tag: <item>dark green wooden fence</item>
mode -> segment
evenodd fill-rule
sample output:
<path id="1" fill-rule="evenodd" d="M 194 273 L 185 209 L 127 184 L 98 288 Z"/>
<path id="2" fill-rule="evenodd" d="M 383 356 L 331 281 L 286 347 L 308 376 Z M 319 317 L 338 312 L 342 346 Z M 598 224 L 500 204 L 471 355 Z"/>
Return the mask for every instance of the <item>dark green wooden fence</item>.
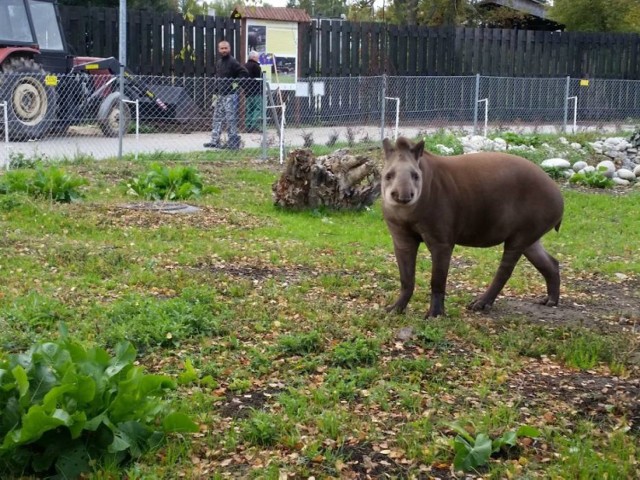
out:
<path id="1" fill-rule="evenodd" d="M 380 75 L 384 73 L 399 76 L 453 76 L 481 74 L 488 76 L 530 77 L 552 77 L 640 79 L 640 34 L 575 33 L 502 29 L 410 27 L 377 23 L 360 23 L 332 20 L 319 20 L 303 26 L 300 41 L 299 73 L 301 77 L 317 76 L 332 77 Z M 150 75 L 202 76 L 212 74 L 218 40 L 230 40 L 233 52 L 240 43 L 240 22 L 229 18 L 197 16 L 191 23 L 178 14 L 137 10 L 128 12 L 128 67 L 136 73 Z M 118 9 L 60 6 L 65 33 L 75 55 L 118 56 Z"/>

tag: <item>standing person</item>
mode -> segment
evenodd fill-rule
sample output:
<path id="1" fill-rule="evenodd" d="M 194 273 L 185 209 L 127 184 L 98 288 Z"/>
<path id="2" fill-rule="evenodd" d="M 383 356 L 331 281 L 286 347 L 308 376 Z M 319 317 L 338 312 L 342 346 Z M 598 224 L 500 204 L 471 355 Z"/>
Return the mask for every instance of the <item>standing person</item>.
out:
<path id="1" fill-rule="evenodd" d="M 245 126 L 247 132 L 255 132 L 260 130 L 259 126 L 262 115 L 262 70 L 259 61 L 259 53 L 253 50 L 249 52 L 248 59 L 244 66 L 248 72 L 250 80 L 246 81 L 246 87 L 245 89 L 247 110 L 246 115 L 246 122 Z"/>
<path id="2" fill-rule="evenodd" d="M 219 57 L 216 64 L 216 84 L 215 91 L 216 95 L 212 125 L 211 141 L 203 145 L 207 148 L 223 148 L 219 142 L 223 124 L 226 121 L 228 138 L 227 148 L 234 149 L 240 149 L 240 138 L 238 134 L 237 115 L 237 97 L 238 83 L 237 78 L 248 78 L 248 72 L 230 53 L 230 43 L 222 40 L 218 45 Z"/>

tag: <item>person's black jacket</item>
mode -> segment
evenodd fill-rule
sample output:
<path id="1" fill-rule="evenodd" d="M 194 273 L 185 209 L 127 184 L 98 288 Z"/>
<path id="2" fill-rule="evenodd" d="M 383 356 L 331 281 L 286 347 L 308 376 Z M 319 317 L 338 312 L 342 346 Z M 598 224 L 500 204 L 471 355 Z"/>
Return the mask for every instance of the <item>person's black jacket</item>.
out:
<path id="1" fill-rule="evenodd" d="M 216 64 L 216 74 L 217 79 L 216 84 L 216 93 L 219 95 L 227 95 L 238 92 L 234 87 L 235 79 L 242 78 L 248 78 L 249 75 L 247 71 L 233 56 L 229 55 L 229 56 L 219 58 Z"/>
<path id="2" fill-rule="evenodd" d="M 252 95 L 256 96 L 258 95 L 262 96 L 262 83 L 253 79 L 262 79 L 262 70 L 259 63 L 252 59 L 249 59 L 244 65 L 248 73 L 250 80 L 245 80 L 243 85 L 245 93 L 248 95 Z"/>

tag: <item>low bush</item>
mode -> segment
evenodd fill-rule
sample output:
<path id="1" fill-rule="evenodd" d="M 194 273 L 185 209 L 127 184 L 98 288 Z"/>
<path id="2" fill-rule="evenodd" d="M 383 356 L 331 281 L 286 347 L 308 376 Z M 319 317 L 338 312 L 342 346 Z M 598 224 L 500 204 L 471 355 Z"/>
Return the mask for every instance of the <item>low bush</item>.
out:
<path id="1" fill-rule="evenodd" d="M 604 175 L 602 171 L 592 171 L 590 172 L 585 172 L 577 173 L 570 178 L 570 182 L 573 183 L 596 188 L 611 188 L 614 184 L 613 180 Z"/>
<path id="2" fill-rule="evenodd" d="M 166 201 L 183 200 L 199 197 L 203 193 L 205 193 L 202 179 L 198 171 L 192 167 L 182 166 L 170 167 L 162 165 L 158 163 L 153 163 L 148 170 L 137 177 L 124 183 L 123 188 L 127 194 L 154 201 L 162 200 Z"/>
<path id="3" fill-rule="evenodd" d="M 53 166 L 46 167 L 39 165 L 33 170 L 28 169 L 7 171 L 4 176 L 0 178 L 0 194 L 18 193 L 23 192 L 35 198 L 42 198 L 58 202 L 68 203 L 80 199 L 83 195 L 79 188 L 89 183 L 84 178 L 67 174 L 60 168 Z"/>
<path id="4" fill-rule="evenodd" d="M 0 357 L 0 476 L 16 474 L 57 475 L 61 478 L 76 478 L 85 472 L 89 472 L 96 460 L 118 464 L 160 445 L 168 432 L 194 432 L 198 428 L 186 415 L 171 411 L 161 397 L 174 386 L 173 380 L 165 376 L 144 374 L 142 368 L 134 366 L 136 352 L 130 344 L 122 343 L 117 346 L 113 358 L 102 348 L 86 349 L 79 343 L 69 338 L 63 327 L 58 341 L 37 343 L 24 353 Z"/>

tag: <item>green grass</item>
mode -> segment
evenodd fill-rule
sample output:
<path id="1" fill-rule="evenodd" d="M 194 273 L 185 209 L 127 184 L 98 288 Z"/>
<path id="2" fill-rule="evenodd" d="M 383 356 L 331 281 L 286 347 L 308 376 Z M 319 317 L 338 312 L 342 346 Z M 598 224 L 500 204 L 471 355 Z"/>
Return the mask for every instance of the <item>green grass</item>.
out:
<path id="1" fill-rule="evenodd" d="M 176 377 L 180 386 L 171 399 L 200 425 L 200 434 L 175 436 L 162 448 L 128 464 L 124 470 L 96 464 L 91 478 L 280 478 L 284 473 L 299 478 L 364 474 L 363 457 L 371 459 L 369 476 L 402 478 L 449 468 L 454 458 L 454 434 L 446 425 L 471 420 L 477 429 L 494 439 L 525 424 L 541 429 L 543 435 L 489 461 L 479 474 L 488 478 L 637 478 L 638 432 L 627 403 L 583 386 L 633 380 L 639 377 L 637 334 L 630 333 L 637 310 L 617 304 L 611 292 L 627 290 L 631 299 L 640 281 L 640 217 L 634 214 L 640 201 L 637 189 L 622 194 L 565 188 L 565 217 L 559 233 L 550 232 L 542 242 L 561 263 L 563 283 L 560 314 L 547 322 L 515 313 L 502 315 L 468 313 L 464 306 L 490 282 L 499 262 L 501 249 L 456 248 L 448 282 L 447 317 L 424 320 L 429 298 L 430 258 L 424 246 L 419 251 L 415 294 L 405 315 L 387 315 L 383 309 L 398 295 L 399 280 L 391 242 L 378 202 L 362 212 L 311 211 L 291 212 L 274 207 L 270 188 L 280 173 L 279 165 L 219 159 L 213 151 L 189 155 L 150 154 L 135 161 L 65 162 L 64 171 L 90 180 L 80 204 L 58 204 L 17 193 L 0 195 L 0 353 L 23 351 L 36 340 L 56 337 L 60 321 L 83 343 L 110 348 L 125 338 L 137 346 L 140 363 L 151 371 Z M 214 192 L 189 202 L 202 208 L 192 216 L 174 216 L 119 208 L 131 200 L 117 185 L 146 171 L 153 162 L 195 167 Z M 531 266 L 520 262 L 503 295 L 528 303 L 545 292 L 542 279 Z M 586 322 L 571 322 L 560 317 L 574 308 L 573 302 L 594 309 Z M 442 131 L 428 141 L 457 147 L 454 136 Z M 413 336 L 406 342 L 396 336 L 402 328 L 412 328 Z M 557 395 L 554 378 L 570 387 Z M 553 142 L 553 136 L 539 135 L 535 141 Z M 527 374 L 541 380 L 528 386 Z M 320 147 L 317 154 L 334 150 Z"/>

